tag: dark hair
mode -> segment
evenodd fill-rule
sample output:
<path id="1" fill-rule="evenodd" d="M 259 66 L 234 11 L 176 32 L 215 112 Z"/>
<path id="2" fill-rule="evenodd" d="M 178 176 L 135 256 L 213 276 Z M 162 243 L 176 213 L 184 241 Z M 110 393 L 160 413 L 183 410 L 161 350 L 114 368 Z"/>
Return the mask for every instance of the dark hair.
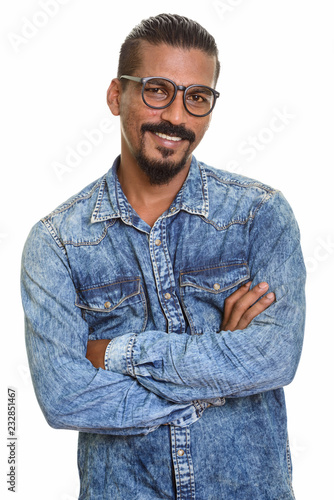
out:
<path id="1" fill-rule="evenodd" d="M 119 79 L 121 75 L 127 74 L 132 76 L 140 63 L 140 49 L 142 40 L 154 45 L 165 44 L 175 47 L 188 49 L 192 48 L 199 49 L 216 58 L 215 83 L 217 82 L 220 70 L 220 64 L 218 58 L 218 49 L 214 38 L 198 23 L 183 16 L 167 14 L 162 14 L 144 20 L 132 30 L 125 40 L 121 47 L 120 52 L 118 70 L 117 75 Z M 126 85 L 127 81 L 123 79 L 121 84 Z"/>

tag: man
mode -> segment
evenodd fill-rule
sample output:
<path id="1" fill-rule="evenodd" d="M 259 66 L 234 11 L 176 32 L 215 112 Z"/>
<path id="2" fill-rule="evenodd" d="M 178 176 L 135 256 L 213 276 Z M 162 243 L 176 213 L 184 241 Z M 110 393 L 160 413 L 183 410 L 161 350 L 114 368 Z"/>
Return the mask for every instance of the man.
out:
<path id="1" fill-rule="evenodd" d="M 121 120 L 121 154 L 106 176 L 84 189 L 33 227 L 23 254 L 22 291 L 26 320 L 26 342 L 36 394 L 47 421 L 53 427 L 79 430 L 78 462 L 81 482 L 80 499 L 206 499 L 293 499 L 283 386 L 293 380 L 301 353 L 304 322 L 304 266 L 300 248 L 298 228 L 290 208 L 280 192 L 251 179 L 215 169 L 197 161 L 192 154 L 208 128 L 218 94 L 215 88 L 219 72 L 218 50 L 213 39 L 200 25 L 183 17 L 164 14 L 142 22 L 129 35 L 121 48 L 118 77 L 111 82 L 107 96 L 111 112 Z"/>

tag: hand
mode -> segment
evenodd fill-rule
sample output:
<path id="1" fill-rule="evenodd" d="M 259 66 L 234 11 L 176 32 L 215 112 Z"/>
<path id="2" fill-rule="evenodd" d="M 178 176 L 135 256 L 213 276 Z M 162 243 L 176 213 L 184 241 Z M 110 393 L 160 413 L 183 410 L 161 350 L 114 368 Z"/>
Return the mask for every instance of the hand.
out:
<path id="1" fill-rule="evenodd" d="M 104 361 L 106 349 L 111 339 L 101 339 L 99 340 L 89 340 L 87 346 L 86 358 L 92 363 L 95 368 L 101 368 L 105 369 Z"/>
<path id="2" fill-rule="evenodd" d="M 221 330 L 226 331 L 233 331 L 239 329 L 244 330 L 257 315 L 261 313 L 275 301 L 275 294 L 271 292 L 264 296 L 269 287 L 268 283 L 264 282 L 257 284 L 251 291 L 250 288 L 251 282 L 248 282 L 233 293 L 225 300 L 223 319 L 221 326 Z"/>

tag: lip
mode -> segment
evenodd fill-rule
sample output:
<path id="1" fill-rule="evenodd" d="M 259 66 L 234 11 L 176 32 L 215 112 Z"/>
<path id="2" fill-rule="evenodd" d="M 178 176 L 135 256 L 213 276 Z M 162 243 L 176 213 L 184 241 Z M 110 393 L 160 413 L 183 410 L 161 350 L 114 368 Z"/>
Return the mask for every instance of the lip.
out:
<path id="1" fill-rule="evenodd" d="M 153 139 L 156 142 L 161 146 L 174 149 L 177 148 L 185 142 L 185 140 L 184 139 L 176 140 L 170 140 L 167 138 L 161 137 L 155 133 L 151 132 L 149 132 L 150 135 Z M 164 135 L 166 134 L 161 134 Z"/>

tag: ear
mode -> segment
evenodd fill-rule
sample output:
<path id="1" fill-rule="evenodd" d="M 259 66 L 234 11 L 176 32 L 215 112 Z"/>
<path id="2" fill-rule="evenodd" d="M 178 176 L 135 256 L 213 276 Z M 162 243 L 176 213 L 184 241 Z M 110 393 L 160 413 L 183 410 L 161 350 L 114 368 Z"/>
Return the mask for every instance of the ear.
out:
<path id="1" fill-rule="evenodd" d="M 120 115 L 120 106 L 121 88 L 121 84 L 120 79 L 116 78 L 111 81 L 111 82 L 109 87 L 107 91 L 107 102 L 110 109 L 113 115 L 118 116 Z"/>

